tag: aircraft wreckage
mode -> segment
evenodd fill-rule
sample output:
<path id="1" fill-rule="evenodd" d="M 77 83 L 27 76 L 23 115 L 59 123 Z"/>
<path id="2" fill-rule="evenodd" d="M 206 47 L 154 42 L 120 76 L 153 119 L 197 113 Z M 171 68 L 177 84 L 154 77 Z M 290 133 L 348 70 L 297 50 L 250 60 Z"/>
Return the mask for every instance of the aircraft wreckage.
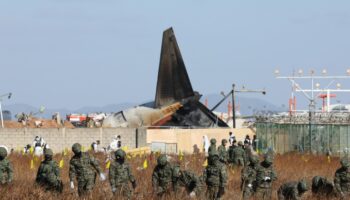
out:
<path id="1" fill-rule="evenodd" d="M 105 119 L 103 123 L 103 127 L 182 127 L 198 128 L 219 127 L 228 127 L 228 125 L 218 117 L 199 101 L 201 95 L 193 90 L 188 74 L 175 37 L 173 29 L 169 28 L 163 32 L 163 36 L 156 92 L 155 101 L 144 104 L 112 114 Z"/>

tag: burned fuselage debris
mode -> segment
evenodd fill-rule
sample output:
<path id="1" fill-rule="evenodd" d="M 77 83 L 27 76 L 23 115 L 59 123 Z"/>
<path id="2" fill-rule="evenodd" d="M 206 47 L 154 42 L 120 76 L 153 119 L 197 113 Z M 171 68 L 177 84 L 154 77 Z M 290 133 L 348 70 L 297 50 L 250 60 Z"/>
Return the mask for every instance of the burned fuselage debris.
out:
<path id="1" fill-rule="evenodd" d="M 170 28 L 164 31 L 163 35 L 160 59 L 156 92 L 155 101 L 151 102 L 113 114 L 106 118 L 103 124 L 104 127 L 138 127 L 143 126 L 166 127 L 170 126 L 181 127 L 201 127 L 205 128 L 210 127 L 228 127 L 228 125 L 202 104 L 199 100 L 201 96 L 198 92 L 193 91 L 191 83 L 178 45 L 176 39 L 173 29 Z"/>

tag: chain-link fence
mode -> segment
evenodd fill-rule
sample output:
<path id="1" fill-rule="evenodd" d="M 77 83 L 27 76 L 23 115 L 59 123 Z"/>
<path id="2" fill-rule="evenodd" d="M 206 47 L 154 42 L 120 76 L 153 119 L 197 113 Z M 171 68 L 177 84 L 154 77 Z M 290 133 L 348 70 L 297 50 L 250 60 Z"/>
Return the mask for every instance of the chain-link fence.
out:
<path id="1" fill-rule="evenodd" d="M 350 125 L 340 124 L 300 124 L 284 123 L 262 122 L 257 122 L 256 127 L 258 142 L 258 148 L 260 151 L 264 151 L 268 149 L 272 149 L 278 153 L 284 153 L 294 151 L 305 152 L 309 152 L 321 154 L 326 154 L 339 155 L 348 152 L 350 145 Z"/>

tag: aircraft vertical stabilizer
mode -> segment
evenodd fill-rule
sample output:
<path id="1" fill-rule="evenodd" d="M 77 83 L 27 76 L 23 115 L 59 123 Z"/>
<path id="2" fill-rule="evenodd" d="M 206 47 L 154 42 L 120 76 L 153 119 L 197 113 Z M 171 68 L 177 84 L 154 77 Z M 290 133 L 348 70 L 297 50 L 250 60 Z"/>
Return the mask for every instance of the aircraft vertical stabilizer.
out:
<path id="1" fill-rule="evenodd" d="M 194 96 L 194 92 L 186 70 L 186 68 L 175 37 L 173 29 L 169 28 L 163 32 L 162 46 L 161 49 L 159 69 L 158 76 L 156 92 L 155 103 L 155 108 L 162 107 L 189 97 Z"/>

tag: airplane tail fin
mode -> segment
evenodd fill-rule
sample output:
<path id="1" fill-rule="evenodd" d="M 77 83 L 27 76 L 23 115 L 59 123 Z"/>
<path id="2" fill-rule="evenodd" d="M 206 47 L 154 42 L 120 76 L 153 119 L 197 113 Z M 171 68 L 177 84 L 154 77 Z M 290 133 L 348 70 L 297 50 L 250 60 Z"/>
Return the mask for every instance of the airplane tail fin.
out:
<path id="1" fill-rule="evenodd" d="M 155 101 L 155 107 L 157 108 L 168 105 L 177 101 L 179 101 L 188 97 L 194 96 L 194 92 L 190 81 L 188 76 L 184 62 L 178 46 L 174 32 L 171 27 L 163 32 L 162 46 L 161 51 L 159 68 Z"/>

